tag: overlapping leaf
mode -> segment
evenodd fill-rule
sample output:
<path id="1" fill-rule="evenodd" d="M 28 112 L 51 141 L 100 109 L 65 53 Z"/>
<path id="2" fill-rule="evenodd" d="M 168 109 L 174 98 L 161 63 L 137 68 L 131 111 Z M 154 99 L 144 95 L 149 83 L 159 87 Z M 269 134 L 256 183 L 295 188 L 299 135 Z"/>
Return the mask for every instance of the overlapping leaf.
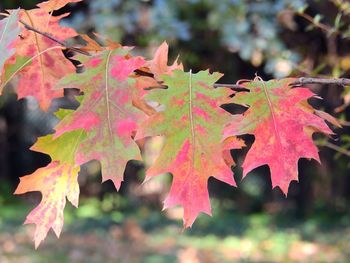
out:
<path id="1" fill-rule="evenodd" d="M 38 4 L 37 6 L 44 10 L 48 12 L 52 12 L 53 11 L 58 10 L 70 3 L 76 3 L 81 1 L 83 0 L 51 0 L 49 1 L 43 2 Z"/>
<path id="2" fill-rule="evenodd" d="M 298 160 L 301 158 L 311 158 L 319 161 L 318 150 L 312 140 L 312 135 L 315 131 L 327 134 L 331 134 L 332 132 L 321 117 L 315 115 L 312 107 L 308 104 L 307 100 L 315 96 L 308 88 L 290 88 L 289 84 L 296 80 L 291 79 L 275 80 L 265 82 L 258 80 L 242 84 L 251 91 L 249 92 L 241 92 L 236 94 L 231 102 L 250 107 L 243 115 L 235 115 L 232 117 L 231 124 L 226 127 L 225 132 L 226 136 L 249 134 L 255 135 L 255 140 L 245 159 L 243 166 L 243 176 L 245 176 L 252 170 L 263 165 L 268 165 L 270 169 L 272 183 L 273 187 L 279 186 L 284 193 L 287 194 L 289 185 L 292 180 L 298 180 Z"/>
<path id="3" fill-rule="evenodd" d="M 147 62 L 144 68 L 145 72 L 153 76 L 154 77 L 146 76 L 140 76 L 137 80 L 137 86 L 140 92 L 140 97 L 142 97 L 144 93 L 144 89 L 147 88 L 160 86 L 162 82 L 160 76 L 165 74 L 170 76 L 174 70 L 183 70 L 183 66 L 182 63 L 178 63 L 177 58 L 172 65 L 168 65 L 168 55 L 169 47 L 167 43 L 163 42 L 157 49 L 154 54 L 153 59 Z"/>
<path id="4" fill-rule="evenodd" d="M 5 19 L 0 20 L 0 55 L 1 53 L 0 60 L 0 85 L 2 82 L 2 78 L 3 68 L 5 64 L 6 61 L 15 53 L 15 49 L 14 44 L 21 30 L 18 24 L 19 16 L 18 17 L 19 10 L 14 10 L 16 11 L 12 11 L 9 17 L 3 18 Z M 1 95 L 1 91 L 0 89 L 0 93 Z"/>
<path id="5" fill-rule="evenodd" d="M 24 224 L 35 224 L 36 228 L 34 238 L 36 249 L 45 238 L 51 227 L 54 231 L 58 238 L 59 237 L 63 224 L 63 212 L 66 202 L 66 197 L 74 206 L 78 207 L 79 187 L 77 180 L 78 173 L 80 168 L 57 162 L 52 162 L 46 167 L 38 169 L 37 171 L 30 175 L 22 177 L 15 194 L 22 194 L 27 192 L 38 191 L 42 192 L 42 200 L 38 206 L 30 212 Z"/>
<path id="6" fill-rule="evenodd" d="M 103 181 L 111 179 L 118 190 L 123 179 L 123 175 L 126 164 L 130 159 L 140 159 L 140 152 L 137 144 L 133 141 L 132 136 L 135 132 L 138 124 L 142 120 L 145 115 L 133 106 L 132 102 L 135 91 L 136 80 L 130 77 L 135 69 L 142 67 L 145 63 L 144 59 L 140 57 L 132 57 L 128 54 L 128 50 L 124 48 L 118 48 L 114 50 L 105 50 L 90 58 L 81 58 L 85 68 L 85 72 L 81 74 L 71 74 L 61 81 L 61 87 L 73 88 L 77 88 L 84 92 L 84 97 L 79 108 L 72 114 L 64 118 L 62 122 L 57 126 L 57 135 L 70 131 L 81 128 L 87 131 L 87 137 L 82 144 L 79 145 L 76 158 L 77 163 L 81 164 L 95 159 L 101 162 Z"/>
<path id="7" fill-rule="evenodd" d="M 32 148 L 33 150 L 45 153 L 51 156 L 52 162 L 47 166 L 39 169 L 32 174 L 22 177 L 14 194 L 22 194 L 27 192 L 38 191 L 42 192 L 42 199 L 40 203 L 27 217 L 25 224 L 35 224 L 36 228 L 34 236 L 35 246 L 38 247 L 40 243 L 44 240 L 51 227 L 59 238 L 63 224 L 63 212 L 66 202 L 66 197 L 74 206 L 78 207 L 79 193 L 79 187 L 77 179 L 80 168 L 75 162 L 75 158 L 77 147 L 86 137 L 84 130 L 75 130 L 77 131 L 68 132 L 55 139 L 50 135 L 40 138 Z M 64 111 L 60 111 L 59 114 L 68 114 Z"/>
<path id="8" fill-rule="evenodd" d="M 156 79 L 159 79 L 161 75 L 165 74 L 170 75 L 171 75 L 174 70 L 183 70 L 183 65 L 180 63 L 178 63 L 178 59 L 175 60 L 173 64 L 169 66 L 168 63 L 168 55 L 169 47 L 167 43 L 163 42 L 157 49 L 154 55 L 154 57 L 148 64 L 151 71 L 155 76 Z"/>
<path id="9" fill-rule="evenodd" d="M 60 45 L 46 37 L 31 30 L 24 28 L 21 37 L 16 43 L 17 55 L 21 57 L 27 57 L 31 58 L 32 62 L 19 72 L 19 82 L 17 86 L 18 97 L 23 98 L 27 96 L 34 96 L 38 101 L 42 109 L 46 110 L 49 108 L 52 99 L 63 96 L 63 90 L 54 90 L 54 87 L 60 79 L 68 74 L 75 72 L 75 68 L 71 62 L 64 57 Z M 60 26 L 58 22 L 69 14 L 64 14 L 60 16 L 52 16 L 46 9 L 37 8 L 30 10 L 21 10 L 19 15 L 21 20 L 32 27 L 42 32 L 44 32 L 54 37 L 60 41 L 64 41 L 69 38 L 76 36 L 77 34 L 74 29 Z"/>
<path id="10" fill-rule="evenodd" d="M 168 65 L 168 55 L 169 47 L 167 43 L 163 42 L 156 50 L 152 60 L 148 61 L 143 69 L 147 72 L 154 76 L 153 77 L 145 76 L 138 76 L 136 85 L 138 92 L 133 102 L 134 105 L 143 111 L 148 115 L 154 114 L 155 109 L 151 107 L 142 99 L 145 93 L 145 89 L 160 87 L 162 82 L 159 77 L 164 74 L 171 75 L 174 70 L 183 70 L 183 65 L 176 60 L 172 65 Z"/>
<path id="11" fill-rule="evenodd" d="M 215 90 L 212 86 L 222 75 L 218 73 L 211 74 L 207 71 L 203 71 L 196 74 L 186 73 L 176 69 L 171 75 L 164 75 L 160 77 L 169 89 L 157 89 L 151 91 L 144 97 L 148 100 L 160 103 L 165 109 L 152 115 L 141 125 L 136 138 L 141 138 L 160 135 L 165 136 L 165 144 L 158 159 L 147 171 L 146 178 L 169 172 L 173 174 L 173 182 L 168 196 L 165 201 L 164 206 L 166 208 L 176 205 L 184 206 L 184 227 L 190 227 L 200 212 L 211 214 L 210 202 L 207 187 L 208 178 L 212 176 L 231 185 L 235 185 L 230 167 L 225 162 L 223 157 L 222 136 L 223 127 L 230 119 L 230 115 L 219 106 L 228 100 L 229 91 L 224 89 Z M 231 148 L 240 148 L 244 145 L 238 140 L 230 143 Z"/>

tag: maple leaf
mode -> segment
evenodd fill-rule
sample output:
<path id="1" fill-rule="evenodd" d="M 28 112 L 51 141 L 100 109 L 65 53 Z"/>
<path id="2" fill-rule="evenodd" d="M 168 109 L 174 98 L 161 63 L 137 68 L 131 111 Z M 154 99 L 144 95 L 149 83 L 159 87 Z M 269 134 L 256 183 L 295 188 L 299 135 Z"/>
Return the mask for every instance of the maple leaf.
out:
<path id="1" fill-rule="evenodd" d="M 48 1 L 37 4 L 37 6 L 44 10 L 48 12 L 52 12 L 56 10 L 58 10 L 70 3 L 76 3 L 81 1 L 83 0 L 51 0 L 49 1 Z"/>
<path id="2" fill-rule="evenodd" d="M 242 139 L 232 136 L 223 140 L 223 145 L 222 143 L 223 151 L 224 152 L 222 152 L 225 163 L 230 167 L 235 166 L 236 164 L 231 154 L 231 150 L 234 149 L 240 149 L 246 146 L 246 145 Z"/>
<path id="3" fill-rule="evenodd" d="M 19 15 L 18 17 L 19 10 L 14 10 L 16 11 L 12 11 L 9 17 L 3 18 L 5 19 L 0 20 L 0 55 L 1 53 L 0 60 L 0 78 L 2 78 L 3 68 L 5 64 L 5 63 L 15 52 L 14 44 L 21 30 L 19 26 L 18 25 Z M 1 95 L 1 91 L 0 89 L 0 93 Z"/>
<path id="4" fill-rule="evenodd" d="M 315 159 L 320 162 L 317 149 L 312 140 L 312 134 L 315 132 L 321 132 L 327 134 L 332 134 L 332 132 L 321 117 L 314 115 L 315 110 L 306 102 L 315 95 L 307 88 L 291 88 L 290 84 L 296 80 L 292 78 L 280 80 L 271 80 L 267 82 L 259 80 L 241 84 L 249 90 L 249 92 L 238 92 L 233 98 L 232 103 L 248 106 L 250 107 L 244 114 L 232 116 L 231 123 L 225 129 L 225 136 L 251 134 L 255 136 L 255 140 L 251 148 L 248 152 L 243 165 L 243 177 L 256 168 L 263 165 L 268 165 L 271 173 L 272 187 L 279 186 L 283 193 L 287 194 L 289 185 L 292 180 L 298 180 L 298 159 L 303 158 Z"/>
<path id="5" fill-rule="evenodd" d="M 153 165 L 146 172 L 146 180 L 154 176 L 164 173 L 173 173 L 173 182 L 169 194 L 164 203 L 164 209 L 178 204 L 184 207 L 184 227 L 190 227 L 200 212 L 211 214 L 211 210 L 207 185 L 208 178 L 212 176 L 231 185 L 235 185 L 230 167 L 226 165 L 223 157 L 222 134 L 223 127 L 230 119 L 230 115 L 219 106 L 228 100 L 230 92 L 225 89 L 213 89 L 212 85 L 223 75 L 216 73 L 211 74 L 207 71 L 202 71 L 196 74 L 176 70 L 170 75 L 160 76 L 169 89 L 153 89 L 144 97 L 148 100 L 160 103 L 165 109 L 152 115 L 140 126 L 135 139 L 160 135 L 165 136 L 165 143 L 160 155 Z M 230 147 L 240 149 L 243 145 L 239 141 L 235 144 L 231 140 Z"/>
<path id="6" fill-rule="evenodd" d="M 146 88 L 155 87 L 159 86 L 160 76 L 165 74 L 170 76 L 174 70 L 183 70 L 183 65 L 178 63 L 178 58 L 172 65 L 168 66 L 168 50 L 169 48 L 167 43 L 163 42 L 156 50 L 152 60 L 148 61 L 145 67 L 145 72 L 149 73 L 154 75 L 154 77 L 142 76 L 138 78 L 137 87 L 142 91 Z M 140 94 L 142 97 L 144 93 L 141 92 Z"/>
<path id="7" fill-rule="evenodd" d="M 23 28 L 22 37 L 16 41 L 17 55 L 21 57 L 27 57 L 31 58 L 31 63 L 27 65 L 18 73 L 19 81 L 17 87 L 18 99 L 29 96 L 33 96 L 37 99 L 40 106 L 43 110 L 47 110 L 51 104 L 51 100 L 63 96 L 63 91 L 54 89 L 57 82 L 63 77 L 68 74 L 75 72 L 75 68 L 71 62 L 67 60 L 62 52 L 62 47 L 48 38 L 30 30 Z M 59 21 L 69 14 L 65 14 L 58 16 L 52 16 L 44 9 L 37 8 L 30 10 L 21 10 L 19 15 L 21 20 L 36 29 L 51 35 L 60 41 L 64 41 L 77 35 L 74 29 L 59 26 Z"/>
<path id="8" fill-rule="evenodd" d="M 77 149 L 77 145 L 86 137 L 84 130 L 76 130 L 64 134 L 57 138 L 55 138 L 51 135 L 40 137 L 31 149 L 40 152 L 50 155 L 52 162 L 47 166 L 39 169 L 29 175 L 20 178 L 20 182 L 14 194 L 23 194 L 27 192 L 38 191 L 42 192 L 42 199 L 40 203 L 27 217 L 25 224 L 35 224 L 36 228 L 34 236 L 35 246 L 37 248 L 47 235 L 51 227 L 59 238 L 63 225 L 63 212 L 66 202 L 66 198 L 76 207 L 78 206 L 79 194 L 79 187 L 77 179 L 80 168 L 75 162 L 75 157 Z M 60 118 L 72 112 L 67 110 L 60 110 L 57 114 Z"/>
<path id="9" fill-rule="evenodd" d="M 112 180 L 116 188 L 119 189 L 123 179 L 123 175 L 126 164 L 130 159 L 141 159 L 139 149 L 132 137 L 137 127 L 137 123 L 141 121 L 145 115 L 131 104 L 136 89 L 135 86 L 136 80 L 130 77 L 134 70 L 141 67 L 145 64 L 145 60 L 140 57 L 132 57 L 128 54 L 128 50 L 124 48 L 120 48 L 113 50 L 106 50 L 88 58 L 81 58 L 86 72 L 79 74 L 72 74 L 63 79 L 59 86 L 63 87 L 77 88 L 84 92 L 84 96 L 80 106 L 75 112 L 63 119 L 56 128 L 56 134 L 59 135 L 65 132 L 81 128 L 87 131 L 87 138 L 79 145 L 76 159 L 79 164 L 95 159 L 101 162 L 103 181 Z"/>
<path id="10" fill-rule="evenodd" d="M 42 199 L 39 205 L 33 210 L 29 214 L 24 224 L 35 224 L 36 228 L 34 236 L 35 246 L 37 248 L 47 235 L 50 228 L 54 230 L 55 234 L 59 237 L 63 224 L 63 212 L 66 202 L 66 197 L 74 206 L 78 207 L 79 191 L 79 186 L 77 180 L 78 173 L 80 169 L 79 167 L 72 167 L 68 165 L 57 162 L 51 162 L 48 166 L 39 169 L 31 175 L 21 177 L 19 185 L 14 194 L 22 194 L 27 192 L 38 191 L 42 192 Z"/>
<path id="11" fill-rule="evenodd" d="M 174 70 L 183 70 L 183 66 L 180 62 L 179 64 L 177 58 L 172 65 L 168 66 L 168 55 L 169 47 L 167 43 L 163 42 L 157 49 L 152 60 L 148 62 L 148 65 L 151 71 L 155 76 L 156 80 L 157 79 L 162 75 L 164 74 L 171 75 Z"/>
<path id="12" fill-rule="evenodd" d="M 160 87 L 159 77 L 164 74 L 171 75 L 174 70 L 183 70 L 183 65 L 178 63 L 177 59 L 172 65 L 168 66 L 168 50 L 169 48 L 167 43 L 163 42 L 156 50 L 152 60 L 148 61 L 145 68 L 141 68 L 145 70 L 145 71 L 154 75 L 154 77 L 144 76 L 138 76 L 136 86 L 139 92 L 135 97 L 133 102 L 134 106 L 135 106 L 144 112 L 148 115 L 152 115 L 156 110 L 144 101 L 143 97 L 145 93 L 145 89 Z"/>

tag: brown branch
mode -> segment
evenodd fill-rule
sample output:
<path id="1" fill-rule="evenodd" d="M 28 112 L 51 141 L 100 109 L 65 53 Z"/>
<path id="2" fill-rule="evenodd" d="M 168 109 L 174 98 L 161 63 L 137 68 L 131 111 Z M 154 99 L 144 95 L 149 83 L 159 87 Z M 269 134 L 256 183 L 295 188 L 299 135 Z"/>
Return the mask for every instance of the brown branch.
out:
<path id="1" fill-rule="evenodd" d="M 307 78 L 303 77 L 290 84 L 293 86 L 297 86 L 309 84 L 334 84 L 342 86 L 350 85 L 350 79 L 342 78 L 337 79 L 331 78 L 333 79 L 321 78 Z M 83 50 L 74 47 L 68 46 L 65 42 L 61 41 L 50 34 L 39 30 L 31 26 L 25 22 L 21 20 L 18 21 L 23 24 L 26 29 L 32 31 L 45 37 L 59 44 L 67 49 L 87 56 L 91 56 L 91 54 Z M 238 84 L 222 84 L 218 83 L 213 85 L 214 88 L 223 87 L 229 88 L 238 91 L 247 91 L 247 88 Z M 143 76 L 154 77 L 154 74 L 138 69 L 133 72 L 139 75 Z M 163 84 L 162 87 L 166 88 Z"/>
<path id="2" fill-rule="evenodd" d="M 301 86 L 309 84 L 332 84 L 342 86 L 349 86 L 350 84 L 350 79 L 344 78 L 338 78 L 340 79 L 334 78 L 310 78 L 302 77 L 297 79 L 297 80 L 290 84 L 293 87 Z M 246 87 L 236 84 L 231 84 L 215 83 L 217 84 L 213 84 L 214 88 L 223 87 L 229 88 L 233 89 L 237 91 L 241 91 L 248 90 Z"/>
<path id="3" fill-rule="evenodd" d="M 223 87 L 232 88 L 238 88 L 242 87 L 242 86 L 235 84 L 228 84 L 220 83 L 216 83 L 212 86 L 215 88 Z"/>
<path id="4" fill-rule="evenodd" d="M 319 22 L 317 23 L 316 24 L 313 17 L 307 14 L 303 13 L 295 13 L 298 15 L 301 17 L 302 17 L 308 21 L 316 27 L 328 33 L 333 32 L 331 33 L 339 34 L 339 32 L 337 31 L 333 31 L 333 28 L 330 26 Z"/>
<path id="5" fill-rule="evenodd" d="M 335 113 L 339 113 L 345 110 L 350 104 L 350 102 L 347 102 L 341 105 L 336 108 L 335 109 Z"/>
<path id="6" fill-rule="evenodd" d="M 349 151 L 338 146 L 329 142 L 321 143 L 317 143 L 316 141 L 316 145 L 326 147 L 338 152 L 349 157 L 350 157 L 350 151 Z"/>
<path id="7" fill-rule="evenodd" d="M 31 26 L 22 20 L 19 20 L 20 23 L 23 24 L 26 29 L 32 31 L 45 37 L 55 42 L 68 49 L 69 50 L 74 51 L 81 54 L 88 56 L 91 56 L 91 54 L 85 51 L 78 48 L 72 47 L 67 45 L 65 42 L 61 41 L 50 34 L 45 32 L 43 32 Z M 134 71 L 136 74 L 143 76 L 154 77 L 154 74 L 152 73 L 143 71 L 139 69 L 138 69 Z"/>
<path id="8" fill-rule="evenodd" d="M 91 54 L 85 51 L 78 48 L 72 47 L 67 45 L 65 42 L 61 41 L 48 33 L 44 32 L 41 31 L 31 26 L 22 20 L 19 20 L 20 23 L 23 24 L 26 29 L 32 31 L 45 37 L 59 44 L 69 50 L 74 51 L 81 54 L 88 56 L 92 55 Z"/>
<path id="9" fill-rule="evenodd" d="M 342 126 L 346 126 L 350 127 L 350 121 L 342 120 L 338 120 L 339 122 Z"/>
<path id="10" fill-rule="evenodd" d="M 245 87 L 241 85 L 235 84 L 223 84 L 217 83 L 213 85 L 214 88 L 225 87 L 225 88 L 229 88 L 236 91 L 248 91 L 250 90 Z"/>
<path id="11" fill-rule="evenodd" d="M 293 86 L 297 86 L 309 84 L 332 84 L 342 86 L 346 86 L 350 85 L 350 79 L 344 78 L 310 78 L 302 77 L 297 80 L 294 82 L 290 84 Z"/>

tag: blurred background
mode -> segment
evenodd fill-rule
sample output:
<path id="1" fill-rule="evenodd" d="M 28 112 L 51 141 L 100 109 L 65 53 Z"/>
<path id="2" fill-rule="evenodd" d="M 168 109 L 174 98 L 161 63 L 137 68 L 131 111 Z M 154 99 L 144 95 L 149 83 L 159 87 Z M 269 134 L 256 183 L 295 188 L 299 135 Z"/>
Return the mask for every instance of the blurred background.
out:
<path id="1" fill-rule="evenodd" d="M 81 192 L 79 210 L 67 204 L 65 211 L 65 224 L 61 238 L 57 240 L 52 231 L 36 252 L 32 240 L 34 226 L 21 226 L 26 216 L 40 200 L 40 193 L 31 193 L 21 196 L 12 196 L 20 177 L 30 173 L 50 162 L 49 156 L 28 150 L 38 137 L 51 133 L 56 121 L 51 112 L 59 106 L 75 108 L 68 98 L 56 100 L 50 113 L 41 112 L 33 98 L 17 101 L 16 94 L 9 89 L 0 98 L 0 262 L 178 262 L 183 263 L 212 262 L 347 262 L 350 257 L 350 129 L 350 88 L 330 85 L 313 85 L 309 88 L 325 99 L 309 101 L 317 108 L 324 110 L 338 118 L 345 128 L 333 130 L 338 134 L 330 138 L 315 136 L 323 165 L 303 159 L 299 161 L 299 182 L 292 182 L 287 199 L 279 189 L 272 190 L 268 166 L 253 170 L 243 181 L 241 166 L 245 152 L 235 152 L 238 165 L 234 170 L 238 188 L 233 188 L 214 179 L 209 180 L 213 217 L 201 215 L 190 230 L 182 231 L 182 212 L 179 207 L 161 212 L 162 203 L 169 188 L 171 176 L 167 174 L 140 186 L 144 176 L 143 167 L 138 163 L 129 162 L 121 191 L 117 192 L 109 181 L 102 185 L 98 162 L 85 164 L 79 177 Z M 150 58 L 156 47 L 166 40 L 170 45 L 170 55 L 174 60 L 178 53 L 187 70 L 209 69 L 225 73 L 221 83 L 234 83 L 240 79 L 252 79 L 257 72 L 264 80 L 288 76 L 331 77 L 350 77 L 350 3 L 345 0 L 314 1 L 298 0 L 291 1 L 283 0 L 177 0 L 142 0 L 85 0 L 54 13 L 56 15 L 66 12 L 72 13 L 63 23 L 91 36 L 94 31 L 126 45 L 137 47 L 135 51 Z M 20 7 L 30 9 L 42 1 L 28 0 L 1 0 L 0 10 Z M 146 149 L 152 154 L 162 143 L 155 139 Z M 254 141 L 248 135 L 247 140 Z"/>

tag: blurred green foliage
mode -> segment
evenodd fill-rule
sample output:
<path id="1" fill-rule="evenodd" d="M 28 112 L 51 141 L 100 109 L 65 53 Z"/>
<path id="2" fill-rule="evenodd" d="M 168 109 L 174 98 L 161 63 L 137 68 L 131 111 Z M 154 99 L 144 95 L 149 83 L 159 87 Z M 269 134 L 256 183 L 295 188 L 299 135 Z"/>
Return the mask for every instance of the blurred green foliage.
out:
<path id="1" fill-rule="evenodd" d="M 20 217 L 24 217 L 30 207 L 21 203 L 11 203 L 0 210 L 0 261 L 13 263 L 26 262 L 30 263 L 59 262 L 128 262 L 205 262 L 209 259 L 213 262 L 303 262 L 307 261 L 328 262 L 345 262 L 350 255 L 348 249 L 350 238 L 349 216 L 339 214 L 331 218 L 316 217 L 306 218 L 302 221 L 285 215 L 272 216 L 265 213 L 257 213 L 248 215 L 223 209 L 212 217 L 200 217 L 197 223 L 188 231 L 181 233 L 181 228 L 176 221 L 168 219 L 158 211 L 146 206 L 140 208 L 136 210 L 124 206 L 122 214 L 117 215 L 102 208 L 108 203 L 120 203 L 113 197 L 107 197 L 103 202 L 92 198 L 83 200 L 80 209 L 75 209 L 69 206 L 65 213 L 65 231 L 58 241 L 52 234 L 34 254 L 31 239 L 32 232 L 26 227 L 18 227 Z"/>
<path id="2" fill-rule="evenodd" d="M 207 41 L 217 42 L 218 48 L 222 48 L 238 53 L 243 60 L 252 61 L 256 66 L 266 62 L 265 71 L 277 77 L 283 77 L 291 73 L 291 67 L 283 69 L 277 65 L 285 65 L 289 62 L 297 63 L 299 59 L 298 55 L 287 48 L 279 36 L 281 30 L 281 26 L 276 15 L 280 12 L 287 9 L 292 12 L 304 8 L 306 4 L 305 0 L 287 1 L 283 0 L 277 1 L 270 0 L 266 1 L 251 1 L 229 0 L 218 1 L 210 0 L 193 0 L 171 1 L 159 0 L 149 1 L 131 0 L 127 1 L 115 0 L 108 1 L 100 0 L 93 0 L 88 6 L 88 12 L 84 10 L 75 13 L 69 23 L 83 31 L 93 29 L 100 33 L 111 37 L 115 40 L 120 41 L 131 36 L 135 38 L 133 44 L 146 46 L 152 43 L 166 40 L 172 42 L 192 42 L 199 45 Z M 211 34 L 210 40 L 202 34 Z"/>

